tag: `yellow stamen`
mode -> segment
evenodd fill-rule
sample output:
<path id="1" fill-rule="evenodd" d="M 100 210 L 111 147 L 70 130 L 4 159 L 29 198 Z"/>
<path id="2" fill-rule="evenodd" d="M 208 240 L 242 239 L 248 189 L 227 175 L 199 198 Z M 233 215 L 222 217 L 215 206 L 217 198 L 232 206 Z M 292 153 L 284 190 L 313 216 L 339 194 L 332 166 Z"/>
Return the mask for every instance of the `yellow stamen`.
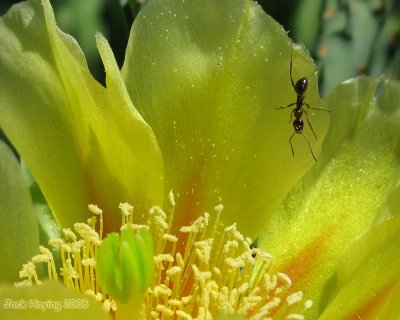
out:
<path id="1" fill-rule="evenodd" d="M 154 245 L 154 255 L 155 273 L 151 284 L 145 294 L 143 303 L 146 319 L 211 319 L 218 314 L 238 314 L 250 319 L 304 319 L 303 313 L 312 306 L 312 301 L 308 300 L 303 303 L 303 292 L 290 292 L 292 281 L 285 273 L 269 274 L 272 258 L 269 254 L 251 246 L 252 242 L 250 238 L 246 238 L 237 230 L 236 223 L 224 228 L 220 220 L 223 209 L 222 205 L 215 206 L 215 215 L 205 213 L 190 225 L 181 227 L 177 235 L 170 233 L 175 204 L 173 193 L 169 193 L 171 207 L 168 214 L 156 206 L 150 209 L 145 218 L 146 224 L 134 224 L 134 207 L 127 203 L 120 204 L 122 222 L 121 229 L 130 228 L 136 232 L 147 228 L 152 234 Z M 116 302 L 104 293 L 97 282 L 96 271 L 96 253 L 102 241 L 103 221 L 102 210 L 94 205 L 89 205 L 89 209 L 94 215 L 86 223 L 76 223 L 73 230 L 63 229 L 64 239 L 54 239 L 49 241 L 49 245 L 61 248 L 61 256 L 62 266 L 60 270 L 65 286 L 79 292 L 84 293 L 101 303 L 107 312 L 118 312 Z M 17 285 L 28 285 L 40 283 L 35 270 L 35 264 L 47 262 L 49 278 L 53 280 L 58 279 L 53 256 L 50 250 L 40 246 L 40 254 L 24 265 L 20 273 L 21 278 L 28 278 Z M 179 249 L 183 240 L 185 244 L 184 249 Z"/>

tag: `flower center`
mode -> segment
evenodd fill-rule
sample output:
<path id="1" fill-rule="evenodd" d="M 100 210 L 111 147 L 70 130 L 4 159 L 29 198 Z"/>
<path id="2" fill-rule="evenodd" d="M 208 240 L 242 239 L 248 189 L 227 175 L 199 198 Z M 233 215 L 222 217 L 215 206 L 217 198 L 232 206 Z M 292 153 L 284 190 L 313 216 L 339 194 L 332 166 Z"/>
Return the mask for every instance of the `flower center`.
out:
<path id="1" fill-rule="evenodd" d="M 302 291 L 290 293 L 291 279 L 283 273 L 269 274 L 272 259 L 270 255 L 257 248 L 252 247 L 252 240 L 243 236 L 236 228 L 236 224 L 226 227 L 219 221 L 224 206 L 220 205 L 215 207 L 214 220 L 207 212 L 189 226 L 184 226 L 179 229 L 179 235 L 170 234 L 175 204 L 173 193 L 169 195 L 171 207 L 167 215 L 160 207 L 154 207 L 147 213 L 145 225 L 134 224 L 133 207 L 126 203 L 120 205 L 122 217 L 122 229 L 127 228 L 137 231 L 149 229 L 154 239 L 154 253 L 155 273 L 151 284 L 145 293 L 143 305 L 144 319 L 211 319 L 220 314 L 238 314 L 250 319 L 304 319 L 303 312 L 312 306 L 312 300 L 303 301 Z M 103 226 L 102 211 L 94 205 L 90 205 L 89 209 L 94 215 L 86 224 L 77 222 L 74 226 L 75 233 L 69 229 L 64 229 L 64 239 L 49 240 L 49 245 L 60 249 L 62 265 L 59 272 L 63 278 L 65 286 L 79 292 L 87 294 L 103 304 L 103 308 L 109 312 L 118 314 L 118 304 L 102 291 L 96 276 L 96 253 L 101 243 Z M 20 278 L 27 278 L 18 285 L 40 283 L 34 266 L 41 262 L 47 263 L 49 279 L 54 280 L 58 279 L 53 256 L 49 249 L 40 246 L 41 254 L 34 257 L 21 269 Z M 184 248 L 183 253 L 177 248 Z"/>

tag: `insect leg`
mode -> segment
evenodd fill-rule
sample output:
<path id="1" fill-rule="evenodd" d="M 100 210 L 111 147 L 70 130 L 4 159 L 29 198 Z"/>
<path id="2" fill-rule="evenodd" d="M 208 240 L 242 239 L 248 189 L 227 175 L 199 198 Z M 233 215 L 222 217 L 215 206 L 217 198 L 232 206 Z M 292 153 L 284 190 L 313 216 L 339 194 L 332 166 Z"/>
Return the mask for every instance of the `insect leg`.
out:
<path id="1" fill-rule="evenodd" d="M 282 109 L 290 107 L 297 104 L 296 103 L 295 101 L 294 103 L 288 104 L 290 105 L 285 105 L 280 107 L 274 108 L 277 109 Z"/>
<path id="2" fill-rule="evenodd" d="M 317 110 L 329 112 L 331 111 L 326 109 L 320 108 L 315 108 L 311 107 L 308 103 L 303 102 L 303 106 L 304 105 L 308 108 L 313 110 Z"/>
<path id="3" fill-rule="evenodd" d="M 313 134 L 316 140 L 317 140 L 317 137 L 313 128 L 310 121 L 309 122 L 308 113 L 306 112 L 307 111 L 303 109 L 303 111 L 306 117 L 307 122 L 310 127 Z"/>
<path id="4" fill-rule="evenodd" d="M 318 68 L 317 66 L 309 78 L 310 79 L 315 75 L 318 69 Z"/>
<path id="5" fill-rule="evenodd" d="M 306 135 L 305 135 L 303 131 L 302 134 L 306 140 L 308 144 L 310 151 L 315 161 L 317 161 L 317 159 L 314 154 L 311 147 L 310 142 Z"/>
<path id="6" fill-rule="evenodd" d="M 295 156 L 294 153 L 293 145 L 292 145 L 291 141 L 296 132 L 295 131 L 289 139 L 289 144 L 290 144 L 293 157 Z"/>
<path id="7" fill-rule="evenodd" d="M 293 109 L 290 115 L 290 118 L 289 123 L 292 122 L 293 115 L 296 110 L 296 109 L 297 108 Z"/>

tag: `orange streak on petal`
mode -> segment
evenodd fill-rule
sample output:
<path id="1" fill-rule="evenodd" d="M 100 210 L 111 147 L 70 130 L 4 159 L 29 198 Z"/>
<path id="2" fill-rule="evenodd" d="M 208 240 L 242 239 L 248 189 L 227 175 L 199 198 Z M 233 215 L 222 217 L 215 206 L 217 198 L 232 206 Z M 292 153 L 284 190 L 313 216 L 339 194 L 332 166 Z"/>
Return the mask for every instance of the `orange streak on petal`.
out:
<path id="1" fill-rule="evenodd" d="M 362 319 L 375 319 L 381 307 L 388 303 L 390 299 L 388 299 L 392 293 L 396 288 L 398 286 L 398 282 L 391 279 L 388 283 L 375 293 L 373 293 L 371 298 L 368 300 L 355 311 L 350 314 L 344 318 L 345 320 Z"/>
<path id="2" fill-rule="evenodd" d="M 291 259 L 287 265 L 283 267 L 282 272 L 289 276 L 293 283 L 293 289 L 296 290 L 302 287 L 305 287 L 300 284 L 305 282 L 307 278 L 315 276 L 315 275 L 312 271 L 318 268 L 319 262 L 329 244 L 329 241 L 333 233 L 326 232 L 322 232 L 319 236 L 315 237 L 308 245 L 295 256 Z"/>
<path id="3" fill-rule="evenodd" d="M 173 231 L 176 232 L 183 226 L 187 226 L 192 224 L 199 215 L 198 205 L 197 207 L 195 202 L 198 202 L 199 194 L 198 190 L 194 190 L 194 193 L 190 192 L 184 196 L 182 200 L 179 199 L 179 205 L 175 209 L 174 219 L 173 224 Z"/>
<path id="4" fill-rule="evenodd" d="M 200 186 L 202 185 L 201 180 L 201 175 L 202 161 L 200 161 L 198 165 L 193 167 L 191 173 L 183 184 L 181 197 L 177 199 L 178 204 L 175 208 L 174 218 L 171 229 L 172 233 L 178 236 L 177 246 L 176 250 L 184 256 L 185 252 L 187 249 L 188 234 L 179 232 L 179 229 L 183 226 L 189 226 L 199 217 L 201 208 L 200 204 L 202 191 Z M 187 280 L 186 284 L 182 290 L 182 296 L 185 296 L 189 294 L 193 283 L 193 278 L 191 277 Z"/>
<path id="5" fill-rule="evenodd" d="M 182 226 L 186 226 L 191 225 L 202 212 L 200 212 L 201 208 L 200 204 L 202 195 L 202 171 L 204 160 L 200 157 L 198 164 L 194 165 L 190 173 L 183 183 L 181 189 L 181 194 L 177 200 L 178 204 L 175 208 L 175 211 L 172 229 L 173 233 L 178 233 L 178 231 Z"/>
<path id="6" fill-rule="evenodd" d="M 311 242 L 287 263 L 283 268 L 279 267 L 279 271 L 285 273 L 292 281 L 292 287 L 286 293 L 279 296 L 282 300 L 278 307 L 271 311 L 270 317 L 273 317 L 280 309 L 280 308 L 284 303 L 286 297 L 297 291 L 304 289 L 304 285 L 307 281 L 307 278 L 315 275 L 311 270 L 318 268 L 319 261 L 319 257 L 321 257 L 329 243 L 329 233 L 323 232 Z M 273 292 L 267 296 L 265 300 L 265 304 L 269 302 L 274 296 Z M 265 293 L 261 291 L 261 295 L 265 295 Z M 247 315 L 250 316 L 249 312 Z"/>

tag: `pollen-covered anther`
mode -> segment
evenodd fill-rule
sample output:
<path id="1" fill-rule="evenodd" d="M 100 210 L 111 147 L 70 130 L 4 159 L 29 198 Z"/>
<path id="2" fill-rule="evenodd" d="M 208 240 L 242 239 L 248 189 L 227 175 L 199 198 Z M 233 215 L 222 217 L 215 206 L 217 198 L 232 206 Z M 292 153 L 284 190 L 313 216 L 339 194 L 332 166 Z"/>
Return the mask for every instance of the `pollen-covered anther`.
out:
<path id="1" fill-rule="evenodd" d="M 59 247 L 65 243 L 66 242 L 62 239 L 51 239 L 48 241 L 48 245 L 52 246 L 53 247 Z"/>
<path id="2" fill-rule="evenodd" d="M 114 312 L 118 309 L 117 308 L 116 304 L 114 300 L 106 299 L 102 302 L 102 308 L 107 312 Z M 101 301 L 103 300 L 98 300 Z"/>
<path id="3" fill-rule="evenodd" d="M 172 291 L 166 285 L 162 284 L 161 285 L 157 285 L 154 289 L 153 292 L 156 297 L 169 297 L 171 295 Z"/>
<path id="4" fill-rule="evenodd" d="M 119 205 L 119 209 L 120 208 L 122 213 L 127 217 L 131 215 L 132 215 L 134 207 L 128 203 L 122 203 Z"/>
<path id="5" fill-rule="evenodd" d="M 76 241 L 70 244 L 69 247 L 70 247 L 72 252 L 75 253 L 79 253 L 84 245 L 85 245 L 85 241 L 83 240 L 78 240 L 80 241 Z"/>
<path id="6" fill-rule="evenodd" d="M 175 207 L 176 203 L 175 202 L 174 195 L 172 191 L 172 189 L 169 193 L 169 200 L 172 207 Z"/>
<path id="7" fill-rule="evenodd" d="M 101 215 L 103 211 L 96 205 L 92 204 L 91 204 L 87 206 L 89 207 L 88 208 L 91 213 L 95 215 Z"/>
<path id="8" fill-rule="evenodd" d="M 95 216 L 93 216 L 87 219 L 87 224 L 93 228 L 91 229 L 94 229 L 97 222 L 97 217 Z"/>
<path id="9" fill-rule="evenodd" d="M 172 255 L 167 253 L 168 254 L 160 254 L 154 257 L 154 261 L 157 263 L 164 262 L 173 262 L 174 260 L 173 256 Z"/>
<path id="10" fill-rule="evenodd" d="M 211 251 L 212 247 L 213 239 L 209 239 L 205 241 L 199 241 L 194 244 L 195 250 L 196 255 L 198 259 L 201 264 L 208 264 L 210 260 L 211 256 Z"/>
<path id="11" fill-rule="evenodd" d="M 104 300 L 104 296 L 99 292 L 95 294 L 95 300 L 99 302 L 103 301 Z"/>
<path id="12" fill-rule="evenodd" d="M 202 216 L 201 216 L 195 220 L 193 224 L 189 226 L 185 226 L 181 227 L 179 231 L 183 233 L 195 233 L 202 232 L 208 225 L 209 219 L 209 215 L 207 212 Z"/>
<path id="13" fill-rule="evenodd" d="M 40 246 L 39 249 L 41 253 L 41 254 L 32 257 L 32 262 L 35 264 L 40 263 L 42 262 L 47 263 L 53 259 L 53 257 L 50 251 L 46 248 L 42 246 Z"/>
<path id="14" fill-rule="evenodd" d="M 216 206 L 215 205 L 214 209 L 217 213 L 221 213 L 224 207 L 222 204 L 220 204 Z"/>
<path id="15" fill-rule="evenodd" d="M 123 230 L 127 228 L 129 228 L 133 231 L 136 232 L 140 232 L 142 230 L 149 230 L 149 227 L 147 225 L 135 224 L 133 223 L 128 226 L 129 225 L 125 225 L 121 226 L 120 230 L 122 231 Z"/>
<path id="16" fill-rule="evenodd" d="M 174 266 L 170 268 L 166 271 L 167 278 L 168 277 L 173 280 L 177 280 L 177 277 L 179 277 L 182 271 L 182 268 L 178 266 Z"/>
<path id="17" fill-rule="evenodd" d="M 175 243 L 178 241 L 178 238 L 175 236 L 168 234 L 164 234 L 163 237 L 163 239 L 170 242 Z"/>
<path id="18" fill-rule="evenodd" d="M 195 281 L 203 288 L 205 287 L 205 285 L 210 278 L 211 280 L 212 274 L 210 271 L 200 271 L 198 267 L 197 266 L 193 264 L 192 267 Z"/>
<path id="19" fill-rule="evenodd" d="M 80 235 L 80 237 L 89 243 L 92 243 L 98 246 L 100 245 L 100 238 L 99 234 L 88 225 L 84 223 L 75 223 L 74 226 L 75 231 Z"/>
<path id="20" fill-rule="evenodd" d="M 94 229 L 96 228 L 97 216 L 101 217 L 100 218 L 99 234 L 99 238 L 102 239 L 103 225 L 103 218 L 102 214 L 103 212 L 97 205 L 91 204 L 88 206 L 89 211 L 95 215 L 88 219 L 88 225 L 89 225 Z"/>
<path id="21" fill-rule="evenodd" d="M 191 320 L 194 318 L 189 314 L 181 310 L 177 310 L 176 312 L 176 316 L 177 314 L 178 319 Z"/>
<path id="22" fill-rule="evenodd" d="M 134 207 L 128 203 L 120 203 L 119 208 L 121 211 L 122 220 L 121 223 L 121 228 L 124 228 L 124 226 L 128 226 L 132 225 L 133 221 L 133 213 Z"/>
<path id="23" fill-rule="evenodd" d="M 287 297 L 286 300 L 287 304 L 290 306 L 301 301 L 302 301 L 303 297 L 303 293 L 302 291 L 298 291 L 298 292 L 292 294 Z"/>
<path id="24" fill-rule="evenodd" d="M 311 308 L 313 304 L 313 301 L 312 300 L 308 300 L 304 302 L 304 308 L 307 309 Z"/>
<path id="25" fill-rule="evenodd" d="M 65 228 L 63 229 L 64 237 L 67 241 L 76 241 L 77 238 L 75 234 L 68 228 Z"/>
<path id="26" fill-rule="evenodd" d="M 174 315 L 174 311 L 168 307 L 160 304 L 156 306 L 156 311 L 162 313 L 164 318 L 170 318 Z"/>
<path id="27" fill-rule="evenodd" d="M 28 282 L 32 284 L 32 279 L 34 280 L 36 284 L 39 284 L 40 282 L 37 275 L 36 270 L 35 264 L 31 261 L 30 261 L 25 264 L 24 263 L 21 270 L 19 273 L 20 278 L 27 278 Z"/>
<path id="28" fill-rule="evenodd" d="M 164 233 L 168 229 L 167 216 L 165 212 L 158 206 L 154 206 L 149 210 L 150 217 L 148 221 L 148 224 L 152 231 L 160 234 Z"/>

